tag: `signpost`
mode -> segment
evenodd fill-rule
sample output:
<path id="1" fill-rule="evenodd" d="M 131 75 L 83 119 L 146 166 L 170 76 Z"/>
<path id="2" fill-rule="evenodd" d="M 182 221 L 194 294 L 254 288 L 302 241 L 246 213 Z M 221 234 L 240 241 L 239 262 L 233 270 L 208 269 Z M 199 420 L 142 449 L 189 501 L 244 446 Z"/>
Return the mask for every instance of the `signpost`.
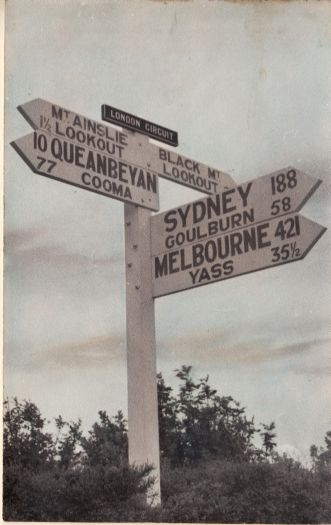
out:
<path id="1" fill-rule="evenodd" d="M 98 122 L 42 99 L 38 98 L 17 107 L 19 111 L 34 129 L 43 130 L 51 134 L 101 152 L 112 155 L 118 159 L 157 174 L 164 178 L 207 194 L 213 194 L 235 186 L 235 183 L 230 175 L 172 151 L 156 145 L 149 142 L 147 138 L 139 133 L 124 132 Z"/>
<path id="2" fill-rule="evenodd" d="M 237 186 L 229 175 L 167 149 L 152 144 L 141 133 L 153 132 L 157 137 L 178 143 L 175 132 L 107 106 L 103 106 L 103 117 L 139 129 L 139 133 L 125 132 L 110 127 L 41 99 L 35 99 L 17 108 L 36 131 L 10 143 L 34 172 L 124 202 L 126 284 L 129 464 L 134 465 L 153 464 L 155 481 L 149 501 L 154 504 L 160 503 L 160 474 L 154 299 L 158 297 L 256 271 L 303 259 L 327 229 L 322 226 L 297 214 L 322 181 L 291 167 L 272 173 Z M 157 211 L 159 206 L 158 175 L 210 195 L 205 197 L 153 216 L 150 210 Z"/>
<path id="3" fill-rule="evenodd" d="M 128 398 L 128 422 L 129 463 L 140 465 L 147 463 L 155 465 L 152 474 L 156 478 L 152 490 L 156 495 L 155 499 L 150 498 L 153 503 L 160 503 L 160 468 L 159 445 L 156 354 L 154 299 L 152 295 L 150 239 L 149 233 L 150 227 L 150 211 L 126 203 L 124 207 L 125 235 L 126 293 L 127 356 Z"/>

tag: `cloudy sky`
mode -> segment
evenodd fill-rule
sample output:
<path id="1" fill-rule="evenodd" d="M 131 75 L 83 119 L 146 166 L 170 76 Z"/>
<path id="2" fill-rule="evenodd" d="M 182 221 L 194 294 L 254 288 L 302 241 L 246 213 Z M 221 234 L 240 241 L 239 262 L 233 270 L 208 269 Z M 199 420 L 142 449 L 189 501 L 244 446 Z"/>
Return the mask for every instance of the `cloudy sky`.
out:
<path id="1" fill-rule="evenodd" d="M 101 120 L 101 105 L 105 103 L 179 131 L 178 152 L 229 173 L 239 183 L 292 165 L 324 182 L 303 209 L 302 214 L 330 229 L 331 161 L 330 150 L 331 128 L 331 33 L 330 28 L 331 4 L 326 2 L 269 2 L 185 1 L 117 0 L 10 0 L 7 4 L 6 22 L 5 149 L 5 394 L 32 399 L 49 419 L 59 414 L 68 419 L 82 418 L 85 428 L 89 428 L 102 408 L 113 414 L 120 408 L 126 411 L 125 305 L 123 203 L 33 174 L 8 143 L 32 131 L 15 107 L 40 97 L 96 120 Z M 243 404 L 257 423 L 275 421 L 280 448 L 306 455 L 312 442 L 321 445 L 331 423 L 330 390 L 330 234 L 328 230 L 304 260 L 155 300 L 158 370 L 175 386 L 173 370 L 184 364 L 192 364 L 197 378 L 207 374 L 220 394 L 231 395 Z M 201 194 L 168 181 L 160 180 L 160 211 L 197 199 Z"/>

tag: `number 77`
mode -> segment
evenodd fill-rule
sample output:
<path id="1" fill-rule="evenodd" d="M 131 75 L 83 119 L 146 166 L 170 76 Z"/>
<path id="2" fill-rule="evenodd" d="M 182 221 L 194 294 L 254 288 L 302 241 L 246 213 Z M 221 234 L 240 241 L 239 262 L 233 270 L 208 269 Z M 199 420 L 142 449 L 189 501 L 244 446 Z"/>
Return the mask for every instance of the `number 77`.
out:
<path id="1" fill-rule="evenodd" d="M 37 159 L 40 161 L 38 165 L 37 166 L 37 170 L 41 170 L 42 167 L 45 163 L 46 161 L 48 164 L 47 173 L 51 173 L 53 169 L 56 165 L 57 163 L 54 161 L 48 160 L 42 157 L 38 156 L 37 155 Z"/>

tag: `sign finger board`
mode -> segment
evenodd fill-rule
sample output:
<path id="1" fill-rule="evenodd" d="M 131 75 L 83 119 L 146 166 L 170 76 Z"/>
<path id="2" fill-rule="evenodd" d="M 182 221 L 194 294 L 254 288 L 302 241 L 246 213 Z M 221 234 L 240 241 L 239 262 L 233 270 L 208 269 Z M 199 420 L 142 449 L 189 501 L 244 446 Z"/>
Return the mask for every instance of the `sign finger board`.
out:
<path id="1" fill-rule="evenodd" d="M 299 211 L 307 200 L 319 186 L 321 181 L 292 167 L 271 173 L 214 195 L 202 198 L 186 204 L 155 215 L 151 219 L 151 250 L 154 255 L 187 245 L 197 241 L 219 235 L 228 231 L 232 231 L 270 218 L 282 216 L 295 211 Z"/>
<path id="2" fill-rule="evenodd" d="M 153 280 L 153 296 L 158 297 L 242 275 L 264 269 L 303 259 L 326 230 L 324 227 L 297 214 L 291 214 L 281 218 L 273 219 L 231 232 L 158 255 L 152 256 Z"/>
<path id="3" fill-rule="evenodd" d="M 95 151 L 56 136 L 50 135 L 40 131 L 36 131 L 10 143 L 34 172 L 99 194 L 125 202 L 138 205 L 154 211 L 159 210 L 158 177 L 154 174 L 123 161 L 119 161 L 113 157 Z"/>

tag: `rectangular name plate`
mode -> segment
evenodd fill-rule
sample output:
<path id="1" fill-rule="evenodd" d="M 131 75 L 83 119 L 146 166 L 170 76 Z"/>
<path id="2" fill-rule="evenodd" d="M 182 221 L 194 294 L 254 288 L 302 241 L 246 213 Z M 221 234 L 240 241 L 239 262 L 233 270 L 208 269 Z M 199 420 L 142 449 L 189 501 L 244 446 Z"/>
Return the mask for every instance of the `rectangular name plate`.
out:
<path id="1" fill-rule="evenodd" d="M 123 111 L 104 104 L 102 107 L 102 119 L 106 121 L 134 131 L 136 131 L 146 135 L 156 140 L 163 142 L 172 146 L 178 146 L 178 133 L 174 131 Z"/>

